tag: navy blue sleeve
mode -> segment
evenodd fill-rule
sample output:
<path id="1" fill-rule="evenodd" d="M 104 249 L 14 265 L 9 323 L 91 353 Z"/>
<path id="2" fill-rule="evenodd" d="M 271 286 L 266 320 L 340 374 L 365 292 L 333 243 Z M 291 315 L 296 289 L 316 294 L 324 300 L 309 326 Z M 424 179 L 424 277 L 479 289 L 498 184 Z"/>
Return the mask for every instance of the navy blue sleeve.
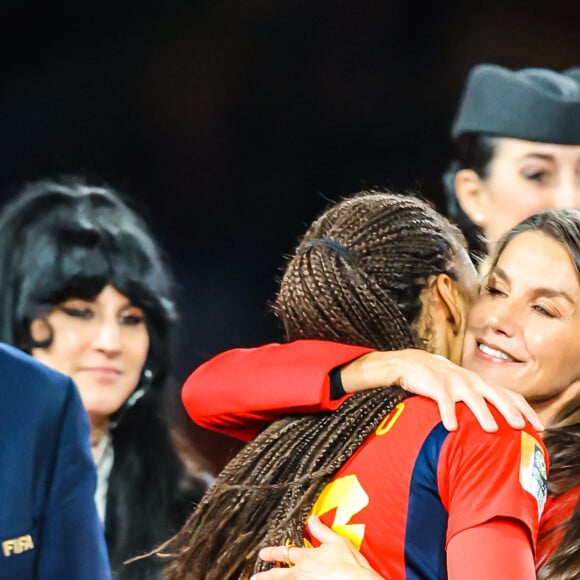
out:
<path id="1" fill-rule="evenodd" d="M 94 500 L 96 481 L 96 471 L 90 450 L 90 427 L 88 417 L 83 407 L 77 389 L 69 378 L 69 387 L 62 414 L 61 428 L 57 448 L 56 462 L 49 492 L 45 520 L 41 527 L 38 550 L 39 558 L 36 579 L 41 580 L 69 579 L 82 580 L 109 580 L 111 576 L 104 535 L 103 526 L 98 517 Z"/>

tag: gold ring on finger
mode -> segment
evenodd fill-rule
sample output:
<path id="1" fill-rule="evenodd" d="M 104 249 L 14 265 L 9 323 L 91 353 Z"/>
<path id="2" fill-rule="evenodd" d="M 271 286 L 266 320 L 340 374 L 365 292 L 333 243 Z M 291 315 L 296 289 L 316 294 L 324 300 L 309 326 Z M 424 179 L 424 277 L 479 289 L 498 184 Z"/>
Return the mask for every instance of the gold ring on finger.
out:
<path id="1" fill-rule="evenodd" d="M 290 558 L 290 549 L 295 546 L 291 545 L 285 545 L 284 548 L 283 556 L 283 560 L 288 567 L 290 567 L 294 566 L 294 564 Z"/>

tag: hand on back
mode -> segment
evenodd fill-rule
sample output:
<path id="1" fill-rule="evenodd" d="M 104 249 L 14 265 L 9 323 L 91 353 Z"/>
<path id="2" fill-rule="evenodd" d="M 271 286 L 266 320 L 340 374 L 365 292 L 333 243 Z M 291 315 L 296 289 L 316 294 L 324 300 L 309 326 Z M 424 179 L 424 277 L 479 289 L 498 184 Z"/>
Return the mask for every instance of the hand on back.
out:
<path id="1" fill-rule="evenodd" d="M 457 420 L 455 410 L 455 403 L 462 401 L 469 407 L 485 431 L 492 432 L 497 430 L 497 425 L 487 405 L 492 404 L 506 419 L 511 426 L 518 429 L 524 428 L 526 418 L 536 430 L 543 431 L 543 426 L 537 415 L 522 395 L 503 387 L 487 383 L 476 374 L 455 364 L 443 357 L 417 349 L 406 349 L 399 351 L 374 351 L 366 354 L 343 366 L 341 370 L 341 379 L 345 391 L 351 393 L 373 388 L 396 385 L 412 393 L 430 398 L 437 402 L 444 426 L 451 431 L 457 429 Z"/>
<path id="2" fill-rule="evenodd" d="M 259 555 L 264 561 L 285 563 L 285 558 L 289 557 L 293 565 L 290 567 L 276 568 L 254 575 L 250 580 L 381 580 L 381 576 L 372 570 L 368 562 L 349 540 L 337 534 L 325 525 L 315 516 L 311 516 L 308 521 L 309 528 L 312 536 L 322 543 L 317 548 L 305 548 L 291 547 L 288 552 L 286 546 L 278 546 L 263 548 Z"/>

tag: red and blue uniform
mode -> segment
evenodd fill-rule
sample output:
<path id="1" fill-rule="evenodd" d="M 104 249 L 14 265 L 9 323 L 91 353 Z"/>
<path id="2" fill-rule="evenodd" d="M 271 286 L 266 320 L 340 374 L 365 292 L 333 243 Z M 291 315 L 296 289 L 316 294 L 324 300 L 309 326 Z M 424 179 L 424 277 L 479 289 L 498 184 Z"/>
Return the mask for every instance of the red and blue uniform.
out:
<path id="1" fill-rule="evenodd" d="M 420 397 L 411 397 L 400 404 L 347 462 L 322 492 L 312 510 L 327 525 L 353 541 L 377 572 L 386 578 L 447 578 L 446 546 L 454 535 L 497 518 L 504 518 L 517 522 L 527 530 L 533 546 L 538 532 L 538 524 L 546 496 L 546 451 L 538 435 L 531 429 L 516 432 L 494 411 L 500 430 L 494 434 L 484 433 L 470 411 L 462 405 L 458 405 L 459 430 L 450 433 L 443 427 L 436 402 Z"/>
<path id="2" fill-rule="evenodd" d="M 495 410 L 491 408 L 500 430 L 493 434 L 485 433 L 463 403 L 457 406 L 459 429 L 449 433 L 442 425 L 437 405 L 433 401 L 412 396 L 394 410 L 346 463 L 322 492 L 312 511 L 337 532 L 351 539 L 368 559 L 375 570 L 386 578 L 446 578 L 451 569 L 446 550 L 450 542 L 464 532 L 483 527 L 488 522 L 514 522 L 523 538 L 523 553 L 535 548 L 539 521 L 546 497 L 546 450 L 538 434 L 529 427 L 522 431 L 513 430 Z M 337 409 L 346 397 L 331 401 L 329 372 L 372 349 L 309 339 L 281 345 L 272 344 L 256 349 L 237 349 L 223 353 L 203 364 L 186 381 L 182 393 L 184 404 L 193 420 L 203 426 L 248 441 L 269 422 L 284 414 L 311 413 Z M 474 577 L 471 560 L 453 568 L 454 577 Z M 472 543 L 463 546 L 463 552 L 469 554 L 479 550 L 479 538 L 464 534 Z M 511 552 L 498 564 L 509 577 Z M 499 551 L 495 532 L 487 553 Z M 478 577 L 489 577 L 484 570 Z"/>

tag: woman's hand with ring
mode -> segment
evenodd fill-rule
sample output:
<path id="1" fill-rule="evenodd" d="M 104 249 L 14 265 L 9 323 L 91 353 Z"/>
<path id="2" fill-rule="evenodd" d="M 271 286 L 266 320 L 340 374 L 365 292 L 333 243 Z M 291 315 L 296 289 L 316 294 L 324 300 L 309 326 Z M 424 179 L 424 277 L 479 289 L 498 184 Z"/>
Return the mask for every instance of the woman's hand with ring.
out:
<path id="1" fill-rule="evenodd" d="M 381 580 L 381 576 L 374 572 L 366 560 L 349 540 L 337 534 L 327 527 L 316 516 L 310 516 L 308 524 L 312 536 L 322 543 L 317 548 L 300 548 L 292 545 L 268 547 L 261 549 L 259 555 L 264 561 L 285 563 L 290 567 L 284 568 L 276 568 L 253 575 L 250 580 Z"/>

